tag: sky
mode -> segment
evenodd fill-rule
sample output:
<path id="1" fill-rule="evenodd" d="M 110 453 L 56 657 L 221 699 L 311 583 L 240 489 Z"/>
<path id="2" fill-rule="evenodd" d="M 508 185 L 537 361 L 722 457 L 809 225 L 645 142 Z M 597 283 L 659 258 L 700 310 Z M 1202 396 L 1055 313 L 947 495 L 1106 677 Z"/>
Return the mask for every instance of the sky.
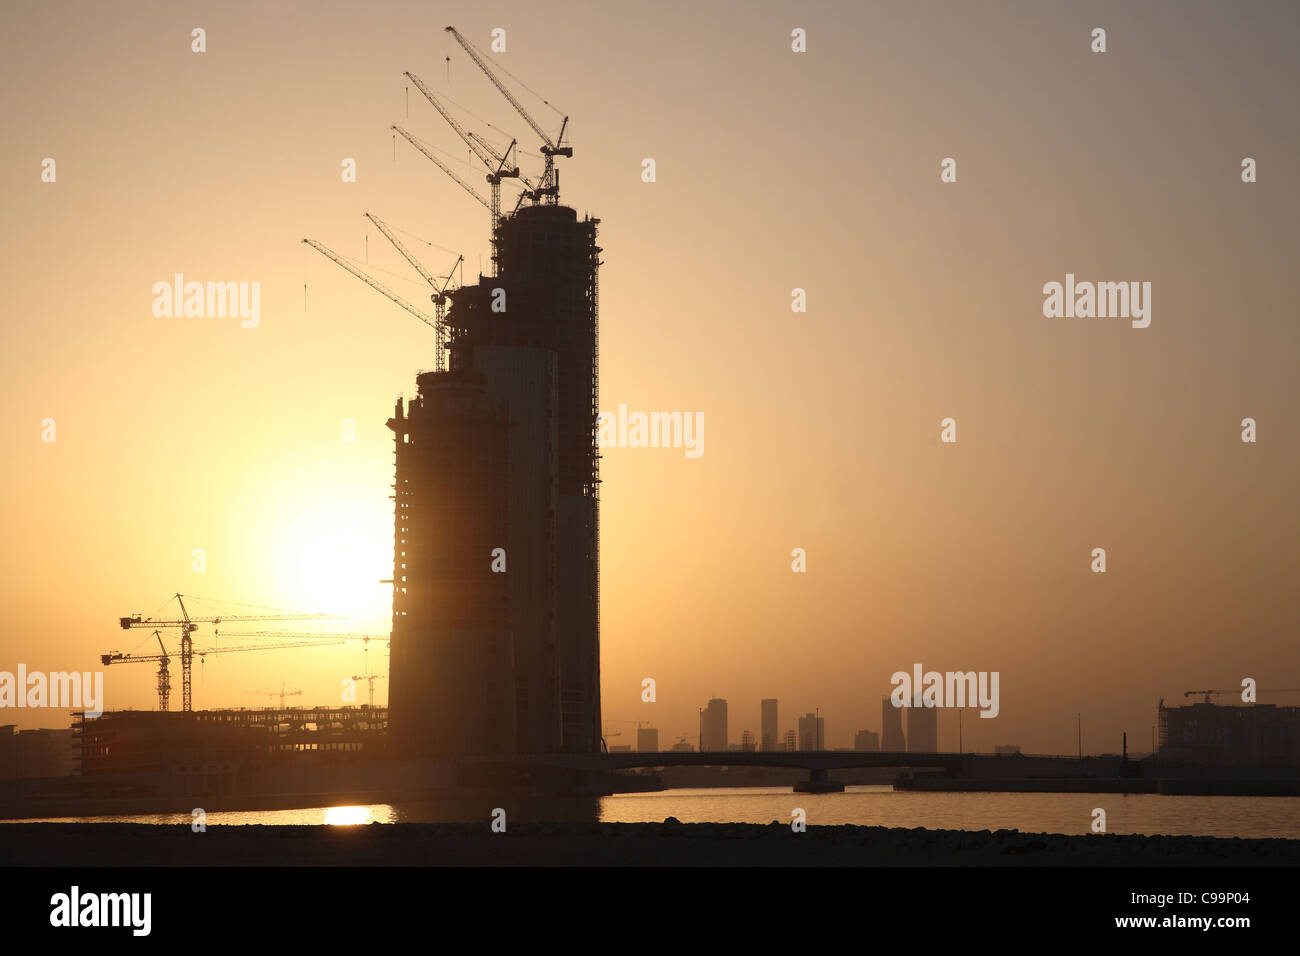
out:
<path id="1" fill-rule="evenodd" d="M 501 27 L 507 44 L 492 60 L 552 137 L 564 113 L 574 157 L 560 160 L 562 201 L 600 219 L 600 406 L 701 413 L 704 454 L 668 448 L 606 448 L 601 469 L 601 697 L 611 743 L 628 742 L 634 720 L 658 726 L 663 746 L 698 734 L 698 710 L 713 696 L 730 701 L 730 738 L 759 730 L 759 699 L 778 697 L 782 732 L 815 708 L 826 718 L 826 746 L 850 747 L 856 729 L 880 730 L 880 703 L 896 670 L 998 671 L 1000 716 L 962 721 L 964 748 L 1073 753 L 1080 719 L 1085 752 L 1146 749 L 1160 698 L 1179 703 L 1190 688 L 1300 688 L 1292 576 L 1300 551 L 1296 250 L 1300 9 L 1285 3 L 532 3 L 12 3 L 0 39 L 0 272 L 4 287 L 0 374 L 1 671 L 97 669 L 99 654 L 148 647 L 148 631 L 118 629 L 120 615 L 154 612 L 175 592 L 242 604 L 349 616 L 335 628 L 387 633 L 392 565 L 392 436 L 383 423 L 433 360 L 432 330 L 305 246 L 307 236 L 365 264 L 397 293 L 427 304 L 421 281 L 362 215 L 367 210 L 400 228 L 431 271 L 486 269 L 488 212 L 389 130 L 397 122 L 438 147 L 470 183 L 485 188 L 451 131 L 401 74 L 412 70 L 495 143 L 519 137 L 526 174 L 539 168 L 536 137 L 442 29 L 451 22 L 483 50 Z M 230 654 L 195 667 L 195 707 L 256 706 L 284 683 L 307 705 L 338 702 L 341 677 L 386 667 L 382 645 Z M 1069 274 L 1081 280 L 1151 282 L 1151 323 L 1044 316 L 1044 286 Z M 154 283 L 186 280 L 260 283 L 260 319 L 154 316 Z M 130 664 L 105 671 L 108 708 L 154 708 L 154 667 Z M 64 712 L 12 710 L 0 723 L 64 726 Z M 956 712 L 939 714 L 940 747 L 955 750 Z M 1256 160 L 1257 182 L 1241 182 L 1244 157 Z M 1257 442 L 1240 440 L 1245 417 L 1257 421 Z M 792 312 L 792 289 L 806 290 L 807 312 Z M 943 159 L 956 160 L 956 182 L 941 182 Z M 791 51 L 793 29 L 806 30 L 806 52 Z M 957 442 L 939 440 L 950 416 Z"/>

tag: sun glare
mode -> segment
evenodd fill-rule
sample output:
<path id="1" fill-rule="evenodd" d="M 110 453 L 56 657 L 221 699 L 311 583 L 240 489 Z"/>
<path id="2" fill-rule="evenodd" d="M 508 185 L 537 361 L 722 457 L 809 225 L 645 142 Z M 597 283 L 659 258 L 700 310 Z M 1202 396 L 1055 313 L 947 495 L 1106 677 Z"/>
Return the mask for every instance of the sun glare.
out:
<path id="1" fill-rule="evenodd" d="M 326 808 L 324 823 L 331 826 L 353 826 L 374 822 L 370 809 L 364 806 L 342 806 Z"/>

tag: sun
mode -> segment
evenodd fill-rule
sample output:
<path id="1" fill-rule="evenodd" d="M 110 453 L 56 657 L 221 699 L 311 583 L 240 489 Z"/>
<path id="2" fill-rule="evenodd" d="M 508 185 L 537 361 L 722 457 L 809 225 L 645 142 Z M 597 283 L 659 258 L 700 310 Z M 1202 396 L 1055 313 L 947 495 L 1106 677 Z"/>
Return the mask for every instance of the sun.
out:
<path id="1" fill-rule="evenodd" d="M 366 504 L 362 498 L 341 498 L 299 510 L 285 525 L 277 538 L 276 560 L 277 593 L 283 594 L 284 606 L 306 611 L 344 615 L 355 621 L 387 619 L 391 610 L 391 585 L 380 582 L 392 576 L 392 518 L 386 509 Z"/>

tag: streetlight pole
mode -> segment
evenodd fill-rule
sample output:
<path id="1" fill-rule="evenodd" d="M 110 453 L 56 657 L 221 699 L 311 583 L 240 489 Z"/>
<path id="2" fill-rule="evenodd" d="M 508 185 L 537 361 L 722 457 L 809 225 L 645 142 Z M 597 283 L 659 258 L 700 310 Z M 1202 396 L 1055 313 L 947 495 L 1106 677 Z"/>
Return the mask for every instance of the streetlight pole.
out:
<path id="1" fill-rule="evenodd" d="M 1077 727 L 1077 755 L 1080 760 L 1082 756 L 1081 749 L 1081 713 L 1076 713 Z"/>

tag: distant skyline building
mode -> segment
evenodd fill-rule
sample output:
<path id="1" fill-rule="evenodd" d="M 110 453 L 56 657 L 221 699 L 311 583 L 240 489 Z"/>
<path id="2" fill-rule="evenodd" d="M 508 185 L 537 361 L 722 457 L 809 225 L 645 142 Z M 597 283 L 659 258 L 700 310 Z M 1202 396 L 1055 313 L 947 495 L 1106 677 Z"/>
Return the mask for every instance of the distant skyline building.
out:
<path id="1" fill-rule="evenodd" d="M 714 698 L 710 700 L 702 715 L 701 746 L 702 751 L 728 751 L 728 726 L 727 703 L 725 699 Z"/>
<path id="2" fill-rule="evenodd" d="M 756 741 L 752 733 L 747 729 L 742 732 L 740 750 L 747 752 L 752 752 L 756 750 Z"/>
<path id="3" fill-rule="evenodd" d="M 659 751 L 659 732 L 657 728 L 638 728 L 637 733 L 637 741 L 636 748 L 638 752 L 655 752 Z"/>
<path id="4" fill-rule="evenodd" d="M 906 749 L 902 723 L 901 709 L 894 707 L 889 697 L 884 697 L 881 704 L 882 724 L 880 749 L 884 752 L 904 752 Z"/>
<path id="5" fill-rule="evenodd" d="M 813 713 L 809 713 L 798 719 L 798 747 L 800 751 L 814 751 L 824 749 L 825 738 L 824 731 L 824 718 Z"/>
<path id="6" fill-rule="evenodd" d="M 873 731 L 864 729 L 856 732 L 854 740 L 854 751 L 861 752 L 876 752 L 880 750 L 879 741 L 879 735 Z"/>
<path id="7" fill-rule="evenodd" d="M 795 730 L 788 730 L 785 735 L 784 740 L 784 750 L 787 752 L 795 752 L 797 749 L 797 736 Z"/>
<path id="8" fill-rule="evenodd" d="M 938 752 L 938 708 L 915 705 L 907 708 L 907 752 Z"/>
<path id="9" fill-rule="evenodd" d="M 778 726 L 778 699 L 762 699 L 760 703 L 761 711 L 761 748 L 765 751 L 775 751 L 780 749 L 780 742 Z"/>

